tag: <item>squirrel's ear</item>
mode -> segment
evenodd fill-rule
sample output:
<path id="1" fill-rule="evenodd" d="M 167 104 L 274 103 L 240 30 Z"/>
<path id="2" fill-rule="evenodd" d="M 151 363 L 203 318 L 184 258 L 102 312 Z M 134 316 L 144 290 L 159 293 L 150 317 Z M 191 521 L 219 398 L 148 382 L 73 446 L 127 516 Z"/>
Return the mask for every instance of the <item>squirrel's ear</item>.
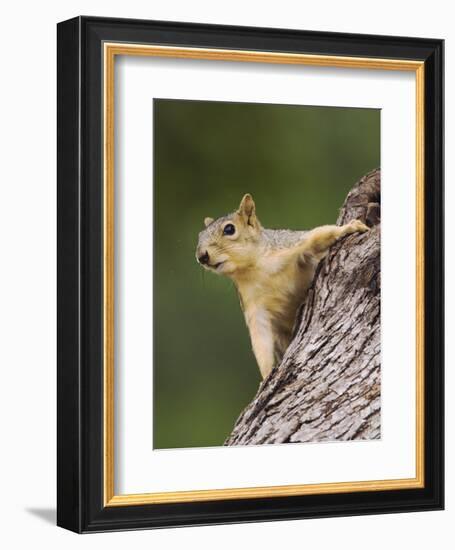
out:
<path id="1" fill-rule="evenodd" d="M 210 217 L 206 217 L 204 220 L 204 223 L 205 227 L 206 227 L 211 224 L 214 220 L 214 219 Z"/>
<path id="2" fill-rule="evenodd" d="M 255 204 L 253 199 L 250 194 L 245 194 L 239 206 L 238 213 L 245 218 L 246 222 L 250 225 L 254 225 L 255 217 Z"/>

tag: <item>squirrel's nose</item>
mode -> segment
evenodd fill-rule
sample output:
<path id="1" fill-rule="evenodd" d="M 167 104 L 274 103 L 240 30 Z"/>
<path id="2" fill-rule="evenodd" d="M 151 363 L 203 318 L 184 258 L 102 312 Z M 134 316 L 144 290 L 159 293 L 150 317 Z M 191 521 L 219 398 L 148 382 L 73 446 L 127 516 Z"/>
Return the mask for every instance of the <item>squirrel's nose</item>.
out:
<path id="1" fill-rule="evenodd" d="M 208 264 L 209 260 L 209 255 L 207 251 L 204 254 L 199 256 L 198 259 L 199 263 L 204 264 L 202 265 Z"/>

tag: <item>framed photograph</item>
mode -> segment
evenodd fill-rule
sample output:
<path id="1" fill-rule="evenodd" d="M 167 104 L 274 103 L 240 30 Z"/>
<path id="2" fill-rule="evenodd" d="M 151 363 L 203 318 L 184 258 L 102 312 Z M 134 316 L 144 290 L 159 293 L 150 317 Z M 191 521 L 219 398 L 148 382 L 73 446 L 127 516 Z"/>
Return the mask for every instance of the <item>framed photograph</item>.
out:
<path id="1" fill-rule="evenodd" d="M 58 24 L 58 525 L 76 532 L 85 532 L 443 509 L 443 40 L 376 36 L 85 17 L 80 17 Z"/>

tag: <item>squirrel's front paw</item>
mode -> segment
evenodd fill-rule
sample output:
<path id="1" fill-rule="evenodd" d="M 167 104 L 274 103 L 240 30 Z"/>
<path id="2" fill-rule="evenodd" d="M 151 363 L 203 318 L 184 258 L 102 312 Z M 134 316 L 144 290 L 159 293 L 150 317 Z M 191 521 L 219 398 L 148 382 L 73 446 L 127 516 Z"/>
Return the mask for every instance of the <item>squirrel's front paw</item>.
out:
<path id="1" fill-rule="evenodd" d="M 367 231 L 369 231 L 369 227 L 364 224 L 361 220 L 355 219 L 348 224 L 349 229 L 349 233 L 354 233 L 358 232 L 363 233 Z"/>

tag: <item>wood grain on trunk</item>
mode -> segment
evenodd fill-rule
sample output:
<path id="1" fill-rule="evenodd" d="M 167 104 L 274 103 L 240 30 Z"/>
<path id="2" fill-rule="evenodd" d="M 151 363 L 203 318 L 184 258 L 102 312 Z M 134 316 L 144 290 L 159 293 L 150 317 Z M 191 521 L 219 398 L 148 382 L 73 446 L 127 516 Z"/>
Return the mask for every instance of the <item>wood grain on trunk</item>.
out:
<path id="1" fill-rule="evenodd" d="M 327 257 L 320 263 L 312 286 L 299 314 L 294 337 L 282 361 L 262 383 L 254 399 L 241 414 L 225 444 L 232 445 L 315 442 L 322 441 L 379 439 L 381 435 L 380 316 L 380 170 L 375 170 L 362 178 L 350 191 L 340 211 L 337 224 L 342 225 L 357 217 L 372 228 L 367 233 L 348 236 L 332 247 Z"/>

